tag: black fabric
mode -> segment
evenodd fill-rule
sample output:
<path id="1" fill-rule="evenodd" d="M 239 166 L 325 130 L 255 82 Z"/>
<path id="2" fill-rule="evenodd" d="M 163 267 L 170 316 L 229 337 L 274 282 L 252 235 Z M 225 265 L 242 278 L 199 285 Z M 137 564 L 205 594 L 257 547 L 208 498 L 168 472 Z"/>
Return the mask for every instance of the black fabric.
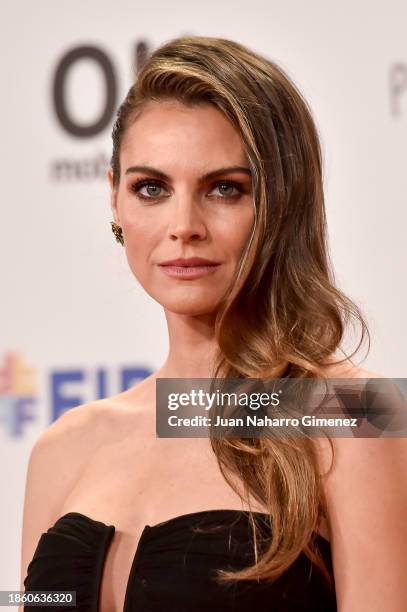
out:
<path id="1" fill-rule="evenodd" d="M 254 562 L 253 539 L 248 512 L 236 510 L 211 510 L 182 515 L 152 526 L 145 526 L 137 546 L 128 580 L 123 612 L 282 612 L 333 612 L 337 610 L 334 589 L 330 588 L 321 571 L 302 553 L 288 570 L 275 582 L 240 581 L 236 584 L 220 585 L 215 581 L 216 569 L 241 569 Z M 84 612 L 102 612 L 99 599 L 104 562 L 116 528 L 77 512 L 69 512 L 61 517 L 47 532 L 42 534 L 24 580 L 25 590 L 76 590 L 76 606 L 26 606 L 24 610 L 67 612 L 73 610 Z M 255 512 L 256 524 L 264 540 L 259 551 L 270 542 L 271 528 L 266 514 Z M 330 572 L 333 577 L 330 544 L 321 535 L 315 534 L 317 544 Z"/>

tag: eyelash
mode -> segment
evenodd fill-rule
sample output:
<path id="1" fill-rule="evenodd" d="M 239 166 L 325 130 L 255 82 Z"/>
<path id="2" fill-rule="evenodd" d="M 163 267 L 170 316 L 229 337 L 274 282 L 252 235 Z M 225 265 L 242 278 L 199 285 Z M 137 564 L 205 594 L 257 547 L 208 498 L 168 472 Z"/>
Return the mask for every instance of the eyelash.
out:
<path id="1" fill-rule="evenodd" d="M 157 200 L 164 196 L 146 196 L 140 194 L 140 189 L 145 186 L 149 185 L 153 185 L 165 189 L 164 185 L 160 181 L 149 179 L 142 179 L 138 181 L 131 185 L 131 190 L 136 194 L 138 198 L 145 200 Z M 234 187 L 238 192 L 233 195 L 225 196 L 210 196 L 220 199 L 234 199 L 244 193 L 243 186 L 239 183 L 234 181 L 228 180 L 222 180 L 224 181 L 219 181 L 212 186 L 213 189 L 221 185 L 229 187 Z"/>

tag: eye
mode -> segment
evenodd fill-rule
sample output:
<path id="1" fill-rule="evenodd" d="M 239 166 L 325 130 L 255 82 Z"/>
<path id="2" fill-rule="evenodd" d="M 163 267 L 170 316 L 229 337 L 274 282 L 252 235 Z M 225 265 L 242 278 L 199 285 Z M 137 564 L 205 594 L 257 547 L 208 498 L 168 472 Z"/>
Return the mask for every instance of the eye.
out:
<path id="1" fill-rule="evenodd" d="M 215 189 L 219 189 L 220 196 L 215 195 L 214 197 L 219 197 L 223 199 L 229 198 L 233 198 L 241 194 L 243 190 L 240 184 L 233 181 L 223 181 L 216 184 Z"/>
<path id="2" fill-rule="evenodd" d="M 159 198 L 163 195 L 161 192 L 164 188 L 159 182 L 149 179 L 151 180 L 141 180 L 137 182 L 131 186 L 131 190 L 136 193 L 139 198 L 147 200 Z M 146 189 L 144 193 L 142 193 L 142 189 Z"/>
<path id="3" fill-rule="evenodd" d="M 136 194 L 138 198 L 146 200 L 153 200 L 168 196 L 168 192 L 165 188 L 159 181 L 151 179 L 143 179 L 138 181 L 131 186 L 131 190 Z M 223 181 L 216 183 L 208 195 L 211 197 L 222 199 L 230 199 L 239 197 L 244 191 L 243 186 L 234 181 L 229 181 L 223 180 Z M 213 193 L 217 189 L 219 193 Z"/>

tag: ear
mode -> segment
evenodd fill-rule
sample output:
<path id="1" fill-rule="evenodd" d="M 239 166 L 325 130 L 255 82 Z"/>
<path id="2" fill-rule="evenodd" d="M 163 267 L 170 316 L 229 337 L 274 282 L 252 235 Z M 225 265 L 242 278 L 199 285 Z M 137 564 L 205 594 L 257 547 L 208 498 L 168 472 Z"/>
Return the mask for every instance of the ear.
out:
<path id="1" fill-rule="evenodd" d="M 118 209 L 117 204 L 117 199 L 118 193 L 113 184 L 113 171 L 111 167 L 109 167 L 107 174 L 108 179 L 111 191 L 111 207 L 113 219 L 116 223 L 120 225 L 120 221 Z"/>

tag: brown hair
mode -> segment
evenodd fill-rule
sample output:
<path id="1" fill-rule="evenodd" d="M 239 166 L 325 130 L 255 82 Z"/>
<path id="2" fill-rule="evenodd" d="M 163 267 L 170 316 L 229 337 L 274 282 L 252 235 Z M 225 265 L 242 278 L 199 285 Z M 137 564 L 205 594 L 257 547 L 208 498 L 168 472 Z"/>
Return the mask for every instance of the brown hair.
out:
<path id="1" fill-rule="evenodd" d="M 113 152 L 111 160 L 114 189 L 120 182 L 120 148 L 124 133 L 144 104 L 153 100 L 176 99 L 188 105 L 211 103 L 229 118 L 241 135 L 253 177 L 255 220 L 252 232 L 229 290 L 218 307 L 215 329 L 219 348 L 214 377 L 253 378 L 293 377 L 300 378 L 326 378 L 325 366 L 340 347 L 347 324 L 356 321 L 361 327 L 361 339 L 352 356 L 356 353 L 367 335 L 370 344 L 368 328 L 358 307 L 336 287 L 328 253 L 320 145 L 317 130 L 307 103 L 285 72 L 272 61 L 231 40 L 205 37 L 182 37 L 168 42 L 153 53 L 142 68 L 119 109 L 113 131 Z M 255 565 L 237 572 L 219 570 L 219 580 L 264 579 L 272 581 L 280 576 L 303 552 L 331 579 L 316 545 L 315 534 L 321 517 L 326 515 L 315 448 L 310 438 L 287 437 L 283 439 L 210 439 L 224 478 L 250 507 L 250 494 L 268 508 L 273 528 L 272 542 L 259 559 L 255 537 Z M 227 472 L 240 478 L 244 491 L 242 495 Z M 256 532 L 255 517 L 250 513 L 254 536 Z"/>

